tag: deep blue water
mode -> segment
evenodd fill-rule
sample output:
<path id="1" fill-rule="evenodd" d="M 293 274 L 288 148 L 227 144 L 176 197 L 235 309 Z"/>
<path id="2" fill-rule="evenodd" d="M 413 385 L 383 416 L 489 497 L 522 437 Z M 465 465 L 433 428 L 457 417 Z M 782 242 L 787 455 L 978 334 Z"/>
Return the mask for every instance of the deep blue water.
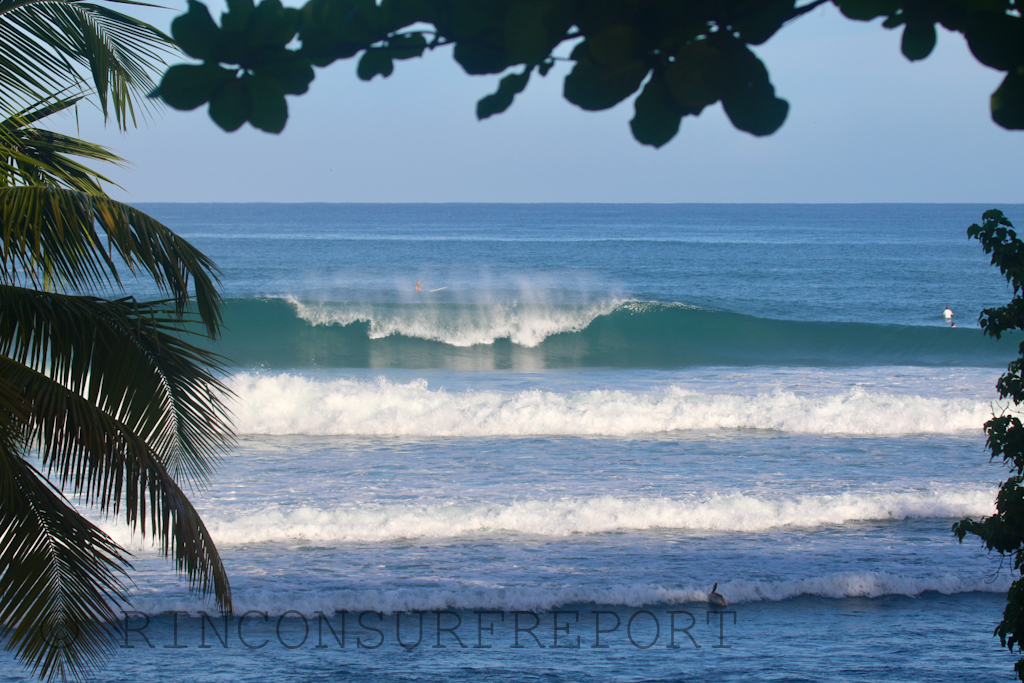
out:
<path id="1" fill-rule="evenodd" d="M 141 206 L 219 262 L 225 299 L 226 331 L 216 348 L 228 358 L 239 443 L 224 459 L 209 488 L 194 497 L 230 572 L 236 609 L 227 647 L 198 648 L 208 604 L 191 595 L 168 563 L 111 519 L 102 526 L 137 554 L 133 607 L 151 616 L 152 650 L 134 632 L 98 680 L 178 680 L 653 681 L 657 680 L 896 681 L 1009 680 L 1014 659 L 992 637 L 1011 577 L 974 542 L 959 545 L 949 531 L 954 520 L 990 514 L 1003 469 L 988 462 L 981 425 L 991 416 L 996 378 L 1015 353 L 1019 339 L 987 340 L 975 324 L 981 308 L 1005 304 L 1011 293 L 966 230 L 989 206 L 950 205 L 167 205 Z M 317 648 L 317 613 L 350 620 L 347 647 Z M 721 642 L 704 598 L 715 581 L 733 611 Z M 580 649 L 553 649 L 553 611 L 580 613 L 566 637 L 581 637 Z M 594 648 L 594 611 L 613 611 L 622 621 L 608 648 Z M 465 647 L 436 648 L 436 614 L 459 620 Z M 541 648 L 523 632 L 525 648 L 513 648 L 515 612 L 538 614 Z M 395 641 L 396 612 L 414 641 L 416 612 L 425 612 L 425 641 L 409 651 Z M 488 648 L 476 648 L 479 611 L 503 613 Z M 701 645 L 669 648 L 671 610 Z M 242 633 L 268 646 L 254 651 L 238 640 L 238 616 L 252 609 Z M 25 679 L 5 654 L 0 681 Z M 375 649 L 376 633 L 353 626 L 361 613 L 385 638 Z M 171 611 L 177 611 L 184 648 L 174 649 Z M 956 330 L 941 320 L 945 305 L 955 312 Z M 1007 215 L 1024 221 L 1024 206 L 1010 206 Z"/>

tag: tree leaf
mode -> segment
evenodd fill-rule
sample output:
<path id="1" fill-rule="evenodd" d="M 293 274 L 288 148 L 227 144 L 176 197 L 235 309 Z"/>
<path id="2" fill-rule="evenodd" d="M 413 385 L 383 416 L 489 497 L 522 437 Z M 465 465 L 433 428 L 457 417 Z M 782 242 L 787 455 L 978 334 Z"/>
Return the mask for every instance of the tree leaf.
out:
<path id="1" fill-rule="evenodd" d="M 220 36 L 220 30 L 210 15 L 206 6 L 195 0 L 188 0 L 188 11 L 173 20 L 171 26 L 171 31 L 176 42 L 186 54 L 201 60 L 213 60 L 217 55 Z"/>
<path id="2" fill-rule="evenodd" d="M 394 36 L 389 39 L 387 48 L 392 58 L 403 60 L 421 56 L 427 44 L 425 37 L 420 33 L 415 33 L 406 35 L 398 35 Z"/>
<path id="3" fill-rule="evenodd" d="M 991 97 L 991 108 L 993 120 L 1002 127 L 1013 130 L 1024 129 L 1024 77 L 1021 73 L 1022 68 L 1017 70 L 1009 72 L 998 89 Z"/>
<path id="4" fill-rule="evenodd" d="M 216 336 L 221 320 L 221 300 L 216 288 L 216 265 L 192 245 L 155 220 L 135 208 L 107 198 L 69 190 L 47 187 L 0 187 L 0 235 L 4 249 L 0 254 L 0 282 L 11 284 L 27 282 L 40 288 L 58 288 L 74 292 L 112 285 L 123 289 L 121 274 L 115 262 L 115 256 L 134 274 L 145 273 L 152 277 L 160 289 L 174 297 L 176 312 L 183 313 L 194 295 L 196 307 L 207 333 Z M 104 232 L 102 240 L 96 227 Z"/>
<path id="5" fill-rule="evenodd" d="M 43 680 L 81 678 L 93 672 L 114 649 L 115 636 L 109 624 L 117 620 L 111 607 L 128 602 L 120 577 L 129 567 L 125 552 L 104 533 L 72 509 L 63 497 L 7 443 L 0 444 L 0 567 L 0 623 L 4 624 L 9 648 Z"/>
<path id="6" fill-rule="evenodd" d="M 665 83 L 677 105 L 687 113 L 697 115 L 705 107 L 717 101 L 721 97 L 723 72 L 721 53 L 709 40 L 700 40 L 681 48 L 676 55 L 676 59 L 664 72 Z"/>
<path id="7" fill-rule="evenodd" d="M 393 61 L 391 56 L 387 50 L 382 48 L 370 48 L 365 51 L 363 56 L 360 60 L 357 69 L 357 74 L 360 79 L 368 81 L 379 74 L 386 78 L 393 72 Z"/>
<path id="8" fill-rule="evenodd" d="M 609 67 L 599 64 L 591 57 L 585 40 L 573 50 L 572 57 L 576 62 L 574 68 L 567 76 L 564 83 L 564 95 L 569 101 L 586 110 L 600 110 L 613 107 L 638 89 L 650 70 L 647 65 L 639 61 L 631 62 L 615 67 Z"/>
<path id="9" fill-rule="evenodd" d="M 224 402 L 231 394 L 212 373 L 221 369 L 219 356 L 192 346 L 183 339 L 188 330 L 199 329 L 194 313 L 179 317 L 166 302 L 137 302 L 131 299 L 110 301 L 0 285 L 0 352 L 8 358 L 41 373 L 96 405 L 149 445 L 170 468 L 175 478 L 186 477 L 201 486 L 212 471 L 211 461 L 230 443 L 230 415 Z"/>
<path id="10" fill-rule="evenodd" d="M 284 8 L 279 0 L 262 0 L 249 17 L 246 24 L 246 42 L 249 49 L 271 47 L 283 47 L 292 40 L 298 29 L 300 15 L 298 10 L 293 8 Z"/>
<path id="11" fill-rule="evenodd" d="M 655 72 L 635 101 L 635 115 L 630 124 L 634 136 L 639 142 L 659 148 L 673 138 L 678 131 L 682 115 L 662 74 Z"/>
<path id="12" fill-rule="evenodd" d="M 991 11 L 972 12 L 963 32 L 972 53 L 982 64 L 998 70 L 1008 71 L 1024 63 L 1024 20 L 1001 12 Z"/>
<path id="13" fill-rule="evenodd" d="M 253 106 L 249 121 L 256 128 L 272 133 L 280 133 L 283 129 L 288 117 L 288 110 L 284 95 L 275 84 L 259 77 L 253 77 L 249 82 L 249 87 L 253 100 Z"/>
<path id="14" fill-rule="evenodd" d="M 208 102 L 216 96 L 220 90 L 236 78 L 236 72 L 212 63 L 199 65 L 189 65 L 181 64 L 170 67 L 164 75 L 157 94 L 170 106 L 180 110 L 192 110 Z"/>
<path id="15" fill-rule="evenodd" d="M 467 73 L 472 75 L 495 74 L 500 73 L 512 65 L 510 61 L 505 47 L 502 33 L 495 28 L 479 36 L 459 40 L 454 48 L 453 55 L 455 59 Z"/>
<path id="16" fill-rule="evenodd" d="M 284 56 L 273 62 L 256 67 L 253 71 L 256 77 L 274 82 L 282 93 L 296 95 L 305 93 L 314 77 L 314 71 L 309 61 L 291 52 L 287 52 Z"/>
<path id="17" fill-rule="evenodd" d="M 250 117 L 253 105 L 252 95 L 249 90 L 247 76 L 240 79 L 235 79 L 224 85 L 210 101 L 209 112 L 210 117 L 224 130 L 230 132 L 234 131 L 241 127 Z"/>
<path id="18" fill-rule="evenodd" d="M 722 97 L 723 107 L 735 127 L 758 136 L 773 134 L 784 122 L 789 108 L 788 102 L 776 97 L 774 89 L 770 82 L 767 70 L 762 63 L 746 46 L 737 43 L 733 46 L 729 67 L 728 78 L 730 82 L 723 92 Z"/>
<path id="19" fill-rule="evenodd" d="M 612 67 L 626 65 L 637 62 L 638 57 L 634 43 L 635 28 L 625 24 L 615 24 L 586 40 L 587 50 L 594 61 L 603 66 Z"/>
<path id="20" fill-rule="evenodd" d="M 911 61 L 925 59 L 933 50 L 937 40 L 935 29 L 932 23 L 912 21 L 906 24 L 902 38 L 902 52 Z"/>
<path id="21" fill-rule="evenodd" d="M 521 73 L 508 75 L 500 80 L 498 91 L 481 99 L 477 106 L 477 117 L 481 120 L 506 110 L 512 103 L 515 95 L 522 91 L 526 87 L 532 70 L 528 69 Z"/>
<path id="22" fill-rule="evenodd" d="M 879 16 L 885 16 L 893 14 L 899 9 L 899 0 L 833 0 L 843 14 L 852 19 L 869 21 Z"/>
<path id="23" fill-rule="evenodd" d="M 0 6 L 0 99 L 8 112 L 57 93 L 85 93 L 90 83 L 105 118 L 111 111 L 116 124 L 123 129 L 136 122 L 136 109 L 141 106 L 144 113 L 147 100 L 138 100 L 154 88 L 151 74 L 163 69 L 165 56 L 177 52 L 171 39 L 160 31 L 134 18 L 94 4 L 69 0 L 4 0 Z"/>

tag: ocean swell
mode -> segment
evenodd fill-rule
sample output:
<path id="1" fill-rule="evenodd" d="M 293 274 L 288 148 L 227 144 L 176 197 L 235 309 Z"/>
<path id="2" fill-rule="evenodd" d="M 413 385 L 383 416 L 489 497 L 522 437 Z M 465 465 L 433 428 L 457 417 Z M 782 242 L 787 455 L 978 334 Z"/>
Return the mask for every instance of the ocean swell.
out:
<path id="1" fill-rule="evenodd" d="M 665 303 L 612 301 L 570 305 L 525 303 L 376 303 L 310 302 L 280 299 L 235 299 L 226 301 L 224 337 L 214 348 L 239 368 L 289 369 L 296 368 L 438 368 L 470 370 L 594 367 L 790 366 L 916 365 L 921 366 L 1000 367 L 1012 356 L 1015 339 L 994 340 L 983 336 L 981 330 L 852 323 L 774 320 Z"/>
<path id="2" fill-rule="evenodd" d="M 375 589 L 267 590 L 240 590 L 233 595 L 233 604 L 237 615 L 251 610 L 264 611 L 275 617 L 293 610 L 313 619 L 318 611 L 328 615 L 343 611 L 353 612 L 374 611 L 386 613 L 445 610 L 545 611 L 569 605 L 597 605 L 635 608 L 662 605 L 706 605 L 707 586 L 662 584 L 627 584 L 614 586 L 488 586 L 400 587 Z M 778 602 L 807 596 L 833 599 L 856 598 L 876 598 L 889 595 L 916 596 L 932 591 L 945 595 L 977 592 L 1006 593 L 1012 580 L 1007 573 L 991 578 L 945 574 L 917 577 L 885 572 L 861 571 L 776 581 L 726 580 L 719 583 L 718 590 L 733 605 L 755 602 Z M 133 608 L 152 614 L 171 611 L 186 612 L 196 618 L 202 610 L 216 611 L 211 606 L 190 598 L 153 595 L 133 596 Z"/>

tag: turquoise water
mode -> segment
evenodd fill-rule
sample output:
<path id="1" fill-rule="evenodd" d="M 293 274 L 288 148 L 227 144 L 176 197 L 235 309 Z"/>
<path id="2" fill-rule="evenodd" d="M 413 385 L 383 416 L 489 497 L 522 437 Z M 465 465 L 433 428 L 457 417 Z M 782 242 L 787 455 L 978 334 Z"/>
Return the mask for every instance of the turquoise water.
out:
<path id="1" fill-rule="evenodd" d="M 981 308 L 1004 304 L 1011 293 L 965 229 L 989 207 L 956 205 L 144 205 L 148 211 L 212 256 L 222 268 L 227 331 L 215 348 L 229 358 L 239 443 L 223 460 L 211 486 L 193 498 L 217 542 L 232 580 L 236 612 L 227 629 L 210 605 L 191 597 L 168 563 L 109 519 L 101 525 L 136 554 L 132 605 L 141 615 L 99 680 L 148 680 L 174 671 L 175 680 L 443 680 L 646 681 L 650 680 L 907 681 L 1008 680 L 1014 659 L 992 637 L 1011 577 L 975 543 L 957 544 L 949 526 L 962 517 L 989 514 L 1003 469 L 987 460 L 981 426 L 992 413 L 995 381 L 1020 340 L 986 340 L 975 323 Z M 704 598 L 715 581 L 735 614 L 711 614 Z M 399 611 L 403 643 L 417 640 L 417 611 L 424 614 L 423 642 L 410 650 L 395 638 Z M 345 612 L 346 648 L 329 638 L 320 618 L 338 628 Z M 25 679 L 8 657 L 0 681 Z M 609 630 L 597 649 L 595 611 Z M 958 328 L 946 328 L 940 314 L 949 305 Z M 1010 206 L 1008 216 L 1024 221 L 1024 207 Z M 174 610 L 183 648 L 174 648 Z"/>

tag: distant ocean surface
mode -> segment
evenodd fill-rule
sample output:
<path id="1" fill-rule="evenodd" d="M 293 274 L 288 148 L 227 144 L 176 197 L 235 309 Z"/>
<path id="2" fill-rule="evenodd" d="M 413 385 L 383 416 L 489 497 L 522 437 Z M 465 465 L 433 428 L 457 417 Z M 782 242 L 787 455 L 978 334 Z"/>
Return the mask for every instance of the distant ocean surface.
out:
<path id="1" fill-rule="evenodd" d="M 1014 659 L 990 635 L 1001 615 L 1011 574 L 972 539 L 960 546 L 949 531 L 954 520 L 991 514 L 1002 467 L 989 463 L 981 427 L 996 408 L 995 382 L 1022 339 L 988 340 L 976 325 L 980 310 L 1008 302 L 1012 292 L 966 229 L 988 205 L 516 205 L 148 204 L 143 208 L 212 257 L 222 270 L 226 330 L 214 348 L 228 358 L 238 440 L 208 488 L 192 497 L 221 549 L 232 582 L 236 616 L 227 626 L 210 604 L 194 599 L 168 563 L 111 519 L 100 524 L 135 553 L 134 608 L 147 614 L 97 680 L 134 681 L 166 676 L 185 681 L 1010 681 Z M 712 612 L 704 599 L 714 582 L 730 604 L 726 613 Z M 6 654 L 0 681 L 28 680 Z M 999 206 L 1024 227 L 1024 206 Z M 941 320 L 946 305 L 955 312 L 956 330 Z M 156 295 L 142 284 L 132 294 Z"/>

